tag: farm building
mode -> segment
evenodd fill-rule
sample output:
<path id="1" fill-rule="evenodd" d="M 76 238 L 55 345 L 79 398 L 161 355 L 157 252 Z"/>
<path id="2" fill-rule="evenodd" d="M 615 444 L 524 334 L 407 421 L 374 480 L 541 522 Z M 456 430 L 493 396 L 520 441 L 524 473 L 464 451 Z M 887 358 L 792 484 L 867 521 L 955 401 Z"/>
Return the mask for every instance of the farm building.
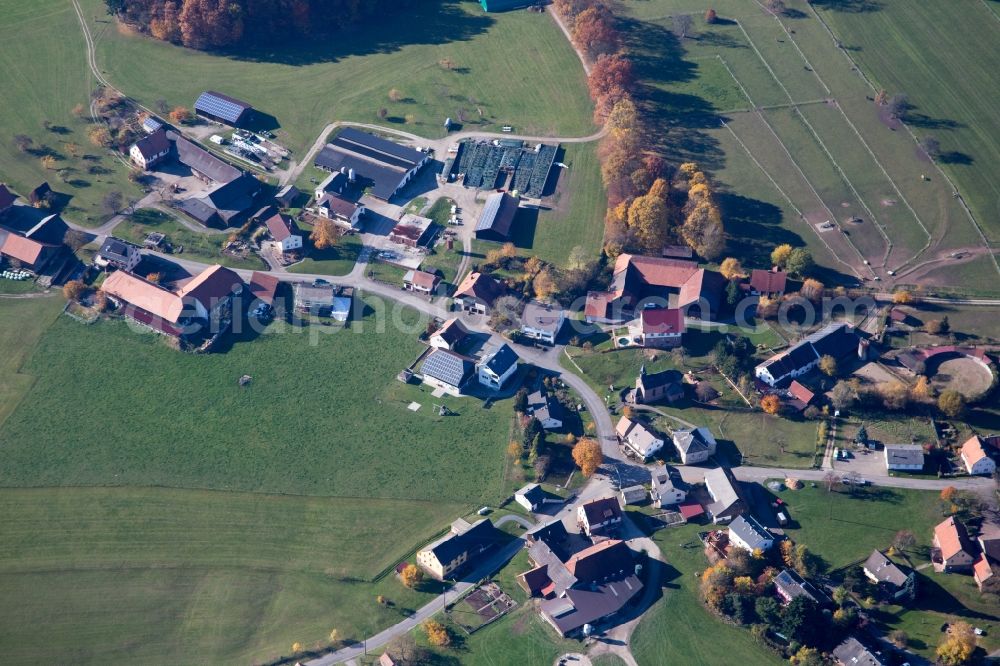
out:
<path id="1" fill-rule="evenodd" d="M 818 365 L 821 357 L 828 355 L 840 361 L 858 352 L 859 346 L 859 339 L 852 326 L 844 322 L 833 322 L 806 337 L 796 344 L 764 361 L 755 367 L 755 376 L 767 385 L 774 387 L 788 380 L 803 375 Z"/>
<path id="2" fill-rule="evenodd" d="M 446 349 L 435 348 L 424 360 L 421 369 L 424 383 L 455 396 L 461 395 L 475 371 L 475 362 L 467 357 Z"/>
<path id="3" fill-rule="evenodd" d="M 171 290 L 124 271 L 115 271 L 101 284 L 101 290 L 122 308 L 124 315 L 155 331 L 171 337 L 179 338 L 202 331 L 205 325 L 210 325 L 212 333 L 223 331 L 231 321 L 233 299 L 244 291 L 244 283 L 237 273 L 218 265 L 208 268 L 178 288 Z"/>
<path id="4" fill-rule="evenodd" d="M 519 206 L 519 199 L 505 192 L 497 192 L 488 196 L 482 213 L 479 218 L 475 231 L 476 238 L 483 240 L 489 240 L 503 242 L 511 238 L 513 226 Z"/>
<path id="5" fill-rule="evenodd" d="M 922 445 L 886 445 L 884 448 L 884 454 L 887 470 L 892 471 L 896 470 L 919 471 L 923 469 L 924 465 L 924 453 Z"/>
<path id="6" fill-rule="evenodd" d="M 389 233 L 389 240 L 411 248 L 415 248 L 423 246 L 428 246 L 433 242 L 435 225 L 431 219 L 410 213 L 405 213 Z"/>
<path id="7" fill-rule="evenodd" d="M 455 159 L 450 170 L 444 173 L 445 178 L 450 178 L 452 170 L 456 170 L 465 187 L 486 190 L 494 190 L 505 187 L 527 197 L 538 198 L 543 196 L 549 174 L 559 150 L 558 145 L 540 144 L 526 146 L 523 141 L 515 139 L 497 139 L 493 140 L 469 140 L 460 142 Z"/>
<path id="8" fill-rule="evenodd" d="M 194 107 L 196 113 L 211 120 L 238 127 L 245 123 L 252 113 L 252 106 L 247 103 L 218 92 L 206 91 L 201 94 L 196 101 Z"/>
<path id="9" fill-rule="evenodd" d="M 590 323 L 609 323 L 627 321 L 635 310 L 649 303 L 680 309 L 685 317 L 706 317 L 717 312 L 722 302 L 722 294 L 725 281 L 721 274 L 698 267 L 695 262 L 655 257 L 621 254 L 616 260 L 610 289 L 602 292 L 588 292 L 585 308 L 586 320 Z"/>
<path id="10" fill-rule="evenodd" d="M 249 174 L 242 174 L 233 180 L 220 185 L 201 197 L 193 197 L 180 202 L 179 208 L 190 217 L 207 227 L 222 228 L 239 226 L 244 223 L 255 206 L 256 199 L 262 190 L 261 181 Z"/>
<path id="11" fill-rule="evenodd" d="M 60 256 L 65 256 L 63 240 L 69 227 L 58 214 L 45 215 L 44 209 L 37 209 L 25 206 L 14 206 L 15 197 L 4 186 L 0 186 L 0 257 L 20 262 L 22 268 L 35 273 L 41 272 L 54 260 Z"/>
<path id="12" fill-rule="evenodd" d="M 130 149 L 130 157 L 133 162 L 142 169 L 147 170 L 164 160 L 170 152 L 170 144 L 165 131 L 161 129 L 144 137 L 132 145 Z"/>
<path id="13" fill-rule="evenodd" d="M 499 543 L 499 538 L 491 521 L 484 518 L 471 525 L 462 519 L 454 523 L 449 533 L 417 552 L 417 564 L 437 580 L 443 580 L 452 576 L 474 562 L 480 556 L 491 549 Z"/>
<path id="14" fill-rule="evenodd" d="M 292 206 L 299 197 L 301 193 L 294 185 L 286 185 L 275 194 L 275 202 L 283 208 L 288 208 Z"/>
<path id="15" fill-rule="evenodd" d="M 387 201 L 397 194 L 430 159 L 427 154 L 382 138 L 351 128 L 345 128 L 320 152 L 315 161 L 316 166 L 327 171 L 345 173 L 350 181 L 358 180 L 370 188 L 371 194 L 376 198 Z"/>

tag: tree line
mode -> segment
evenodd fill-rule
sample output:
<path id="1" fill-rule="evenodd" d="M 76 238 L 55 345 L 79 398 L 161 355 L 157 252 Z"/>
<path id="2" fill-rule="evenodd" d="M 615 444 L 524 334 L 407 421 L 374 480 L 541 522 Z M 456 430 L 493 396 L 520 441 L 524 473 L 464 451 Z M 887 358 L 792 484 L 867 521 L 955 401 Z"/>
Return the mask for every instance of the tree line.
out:
<path id="1" fill-rule="evenodd" d="M 158 39 L 198 49 L 225 48 L 245 43 L 270 42 L 308 35 L 328 33 L 412 4 L 413 0 L 369 0 L 365 3 L 354 0 L 105 0 L 107 11 L 129 25 Z"/>
<path id="2" fill-rule="evenodd" d="M 555 8 L 571 26 L 571 35 L 575 44 L 592 62 L 587 85 L 595 106 L 594 121 L 606 125 L 607 133 L 601 143 L 599 154 L 608 201 L 605 229 L 605 253 L 612 258 L 623 252 L 640 252 L 657 256 L 669 244 L 686 244 L 701 256 L 710 260 L 718 258 L 724 249 L 725 236 L 721 217 L 710 182 L 696 164 L 687 163 L 674 170 L 661 156 L 645 150 L 647 132 L 634 99 L 636 82 L 632 60 L 625 49 L 611 9 L 599 0 L 555 0 Z"/>

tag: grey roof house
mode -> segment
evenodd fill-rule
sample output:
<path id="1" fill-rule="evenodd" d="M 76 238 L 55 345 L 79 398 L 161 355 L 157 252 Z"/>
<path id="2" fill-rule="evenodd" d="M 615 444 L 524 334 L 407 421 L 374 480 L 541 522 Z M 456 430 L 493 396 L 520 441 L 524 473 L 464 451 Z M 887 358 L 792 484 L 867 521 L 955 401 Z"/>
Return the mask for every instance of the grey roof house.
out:
<path id="1" fill-rule="evenodd" d="M 865 574 L 879 589 L 882 594 L 897 602 L 913 600 L 916 593 L 916 577 L 914 572 L 904 569 L 891 560 L 887 555 L 875 549 L 862 566 Z"/>
<path id="2" fill-rule="evenodd" d="M 703 462 L 716 453 L 717 443 L 709 430 L 703 426 L 693 429 L 676 429 L 673 434 L 673 442 L 683 464 L 693 464 Z"/>

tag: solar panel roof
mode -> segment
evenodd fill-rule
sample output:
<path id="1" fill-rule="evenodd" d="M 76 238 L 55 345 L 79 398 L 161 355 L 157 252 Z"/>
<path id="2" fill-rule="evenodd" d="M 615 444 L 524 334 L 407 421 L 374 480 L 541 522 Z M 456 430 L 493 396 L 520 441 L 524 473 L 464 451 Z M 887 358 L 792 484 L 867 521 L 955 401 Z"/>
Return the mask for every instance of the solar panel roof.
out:
<path id="1" fill-rule="evenodd" d="M 252 108 L 249 104 L 214 91 L 206 91 L 201 94 L 195 103 L 195 109 L 219 118 L 230 123 L 236 123 L 247 109 Z"/>

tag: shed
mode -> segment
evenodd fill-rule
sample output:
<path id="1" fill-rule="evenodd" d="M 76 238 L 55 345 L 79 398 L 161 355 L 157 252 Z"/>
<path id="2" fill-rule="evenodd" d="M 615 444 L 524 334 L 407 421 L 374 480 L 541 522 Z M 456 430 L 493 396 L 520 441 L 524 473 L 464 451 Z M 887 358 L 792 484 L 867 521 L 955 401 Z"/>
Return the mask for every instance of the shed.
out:
<path id="1" fill-rule="evenodd" d="M 638 504 L 645 501 L 649 495 L 643 485 L 634 485 L 622 489 L 620 494 L 623 505 L 631 505 Z"/>

